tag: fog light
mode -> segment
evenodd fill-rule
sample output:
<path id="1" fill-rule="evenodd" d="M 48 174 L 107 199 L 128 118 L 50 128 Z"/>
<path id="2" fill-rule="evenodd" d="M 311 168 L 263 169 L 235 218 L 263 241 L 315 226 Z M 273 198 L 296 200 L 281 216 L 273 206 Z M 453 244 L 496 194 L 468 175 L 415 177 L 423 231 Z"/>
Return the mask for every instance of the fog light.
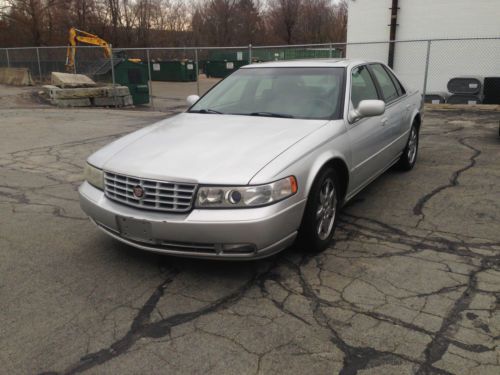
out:
<path id="1" fill-rule="evenodd" d="M 230 254 L 228 253 L 238 254 L 236 253 L 242 254 L 246 254 L 255 253 L 256 251 L 256 246 L 252 244 L 216 244 L 215 247 L 217 253 L 223 253 Z"/>

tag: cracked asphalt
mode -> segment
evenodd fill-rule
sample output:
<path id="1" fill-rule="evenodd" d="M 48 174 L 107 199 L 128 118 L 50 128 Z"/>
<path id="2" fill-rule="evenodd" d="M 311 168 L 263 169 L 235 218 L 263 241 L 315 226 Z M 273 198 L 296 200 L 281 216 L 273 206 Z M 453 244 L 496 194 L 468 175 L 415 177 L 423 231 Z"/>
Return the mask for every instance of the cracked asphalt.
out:
<path id="1" fill-rule="evenodd" d="M 309 254 L 306 248 L 292 248 L 270 259 L 245 263 L 186 260 L 142 252 L 108 238 L 90 223 L 79 208 L 77 193 L 86 156 L 119 136 L 165 117 L 165 113 L 127 110 L 83 109 L 64 110 L 30 102 L 22 92 L 21 99 L 3 101 L 0 117 L 0 374 L 146 373 L 215 374 L 500 374 L 500 163 L 499 112 L 428 110 L 424 119 L 418 164 L 410 174 L 390 170 L 367 188 L 343 210 L 335 242 L 322 254 Z"/>

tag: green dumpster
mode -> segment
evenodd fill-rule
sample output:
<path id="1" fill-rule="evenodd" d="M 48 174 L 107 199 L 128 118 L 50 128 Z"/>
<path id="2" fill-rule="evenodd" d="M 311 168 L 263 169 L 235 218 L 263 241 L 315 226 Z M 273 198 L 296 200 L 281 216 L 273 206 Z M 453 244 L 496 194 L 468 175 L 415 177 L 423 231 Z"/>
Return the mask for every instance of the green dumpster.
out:
<path id="1" fill-rule="evenodd" d="M 302 59 L 325 58 L 334 58 L 341 57 L 342 51 L 336 48 L 322 47 L 315 48 L 252 48 L 252 61 L 264 61 L 287 60 Z M 248 50 L 242 51 L 216 51 L 210 51 L 209 56 L 209 61 L 243 61 L 247 62 L 249 59 L 249 55 Z"/>
<path id="2" fill-rule="evenodd" d="M 196 65 L 194 61 L 190 60 L 174 60 L 170 61 L 154 61 L 150 63 L 151 77 L 152 81 L 163 81 L 186 82 L 192 82 L 196 81 Z"/>
<path id="3" fill-rule="evenodd" d="M 115 73 L 115 82 L 128 87 L 133 100 L 134 105 L 141 104 L 147 104 L 150 100 L 149 96 L 148 73 L 147 65 L 141 62 L 132 62 L 128 60 L 122 61 L 114 67 Z"/>
<path id="4" fill-rule="evenodd" d="M 124 58 L 113 60 L 113 66 L 115 78 L 115 83 L 128 87 L 133 100 L 133 105 L 145 104 L 149 103 L 150 99 L 149 95 L 148 76 L 148 65 L 142 62 L 134 62 Z M 112 80 L 111 74 L 112 74 L 110 62 L 108 60 L 93 74 L 100 79 L 109 82 Z"/>
<path id="5" fill-rule="evenodd" d="M 208 60 L 221 61 L 247 61 L 247 63 L 249 58 L 248 54 L 248 50 L 238 51 L 222 51 L 212 50 L 209 52 L 209 56 Z"/>
<path id="6" fill-rule="evenodd" d="M 206 61 L 204 70 L 207 77 L 208 78 L 212 77 L 217 78 L 224 78 L 241 67 L 249 63 L 245 61 L 230 61 L 226 60 L 222 61 L 217 61 L 209 60 L 211 61 Z"/>

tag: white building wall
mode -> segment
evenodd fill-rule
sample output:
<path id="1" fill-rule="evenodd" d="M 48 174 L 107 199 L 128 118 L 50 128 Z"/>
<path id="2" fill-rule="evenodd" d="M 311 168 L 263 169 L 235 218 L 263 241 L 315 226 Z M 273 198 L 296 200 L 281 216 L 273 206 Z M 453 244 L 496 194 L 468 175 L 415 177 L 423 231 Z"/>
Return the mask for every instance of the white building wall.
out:
<path id="1" fill-rule="evenodd" d="M 450 38 L 500 37 L 500 0 L 399 0 L 397 40 L 445 39 Z M 494 40 L 456 42 L 452 41 L 434 42 L 431 47 L 428 86 L 428 91 L 446 91 L 446 84 L 450 78 L 463 75 L 493 75 L 500 76 L 500 39 Z M 349 12 L 347 34 L 347 43 L 377 42 L 389 40 L 389 32 L 391 0 L 349 0 Z M 414 88 L 423 89 L 427 42 L 396 43 L 394 69 L 405 82 Z M 389 43 L 379 43 L 377 44 L 348 44 L 347 49 L 347 57 L 373 59 L 387 62 Z"/>

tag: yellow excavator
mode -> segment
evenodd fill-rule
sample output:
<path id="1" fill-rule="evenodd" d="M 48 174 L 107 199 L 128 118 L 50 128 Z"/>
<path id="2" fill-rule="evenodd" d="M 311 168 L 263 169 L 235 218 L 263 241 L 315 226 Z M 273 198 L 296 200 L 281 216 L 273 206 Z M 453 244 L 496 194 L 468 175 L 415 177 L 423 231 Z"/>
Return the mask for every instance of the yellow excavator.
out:
<path id="1" fill-rule="evenodd" d="M 108 42 L 98 36 L 72 27 L 69 31 L 69 44 L 67 49 L 66 68 L 67 72 L 74 73 L 75 71 L 75 65 L 76 47 L 79 43 L 83 43 L 89 45 L 98 46 L 102 47 L 104 52 L 104 56 L 109 59 L 112 55 L 112 51 L 111 47 Z M 134 62 L 141 62 L 141 59 L 128 59 L 129 61 Z"/>
<path id="2" fill-rule="evenodd" d="M 84 43 L 89 45 L 100 46 L 103 48 L 104 54 L 106 58 L 111 58 L 112 54 L 111 48 L 107 42 L 98 36 L 72 27 L 69 31 L 69 44 L 67 50 L 66 64 L 66 68 L 67 72 L 75 73 L 75 66 L 76 46 L 80 43 Z"/>

